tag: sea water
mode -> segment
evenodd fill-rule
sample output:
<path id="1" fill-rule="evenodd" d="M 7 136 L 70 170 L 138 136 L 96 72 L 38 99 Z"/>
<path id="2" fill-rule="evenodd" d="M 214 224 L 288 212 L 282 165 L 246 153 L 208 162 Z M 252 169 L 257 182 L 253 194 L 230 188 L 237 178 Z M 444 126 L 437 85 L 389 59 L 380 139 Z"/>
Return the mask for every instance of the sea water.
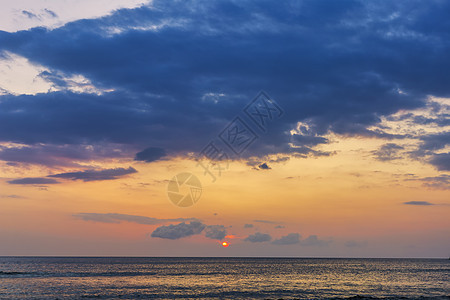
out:
<path id="1" fill-rule="evenodd" d="M 399 299 L 450 299 L 450 261 L 446 259 L 352 259 L 288 258 L 155 258 L 113 257 L 0 257 L 0 299 L 134 299 L 145 298 L 168 299 L 331 299 L 352 298 L 359 299 L 370 298 Z"/>

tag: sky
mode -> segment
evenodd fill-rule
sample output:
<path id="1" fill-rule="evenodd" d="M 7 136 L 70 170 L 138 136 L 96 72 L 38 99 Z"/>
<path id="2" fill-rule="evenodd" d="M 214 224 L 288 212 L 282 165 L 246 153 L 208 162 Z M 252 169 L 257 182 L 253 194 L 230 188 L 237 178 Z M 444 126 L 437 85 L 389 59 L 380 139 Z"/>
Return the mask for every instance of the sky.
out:
<path id="1" fill-rule="evenodd" d="M 304 257 L 450 257 L 450 19 L 450 2 L 438 0 L 422 1 L 303 0 L 277 1 L 196 1 L 155 0 L 151 1 L 18 0 L 1 2 L 0 17 L 0 255 L 149 256 L 281 256 Z"/>

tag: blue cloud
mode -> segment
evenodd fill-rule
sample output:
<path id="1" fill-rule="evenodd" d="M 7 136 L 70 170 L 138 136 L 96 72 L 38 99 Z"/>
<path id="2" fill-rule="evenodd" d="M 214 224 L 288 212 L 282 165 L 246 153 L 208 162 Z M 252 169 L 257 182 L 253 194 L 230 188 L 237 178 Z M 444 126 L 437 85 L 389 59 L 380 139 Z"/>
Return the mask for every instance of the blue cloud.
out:
<path id="1" fill-rule="evenodd" d="M 268 170 L 272 168 L 268 166 L 267 163 L 263 163 L 259 165 L 258 168 L 264 170 Z"/>
<path id="2" fill-rule="evenodd" d="M 423 181 L 423 185 L 429 188 L 436 189 L 442 189 L 447 190 L 445 189 L 450 189 L 450 175 L 446 174 L 443 174 L 439 176 L 421 178 L 419 180 Z"/>
<path id="3" fill-rule="evenodd" d="M 150 147 L 141 151 L 136 154 L 135 159 L 136 161 L 140 161 L 151 162 L 156 161 L 166 156 L 166 153 L 164 149 L 156 147 Z"/>
<path id="4" fill-rule="evenodd" d="M 267 242 L 271 240 L 273 238 L 268 234 L 257 232 L 255 233 L 250 235 L 243 240 L 253 243 L 266 242 Z"/>
<path id="5" fill-rule="evenodd" d="M 166 1 L 154 0 L 152 6 L 119 10 L 106 17 L 73 22 L 53 30 L 38 28 L 12 33 L 0 32 L 0 49 L 19 54 L 60 74 L 81 74 L 99 88 L 113 88 L 113 92 L 98 95 L 57 92 L 25 96 L 4 95 L 0 97 L 0 141 L 12 141 L 34 145 L 39 143 L 70 144 L 103 142 L 128 145 L 135 153 L 150 144 L 158 144 L 169 153 L 184 153 L 198 150 L 230 121 L 260 89 L 267 90 L 286 112 L 282 118 L 248 150 L 247 156 L 274 153 L 298 153 L 302 155 L 329 155 L 313 150 L 315 146 L 328 142 L 323 135 L 332 131 L 337 134 L 389 138 L 399 137 L 368 128 L 380 122 L 380 118 L 400 110 L 423 107 L 427 95 L 450 96 L 450 65 L 449 22 L 450 3 L 434 0 L 425 3 L 416 1 L 370 3 L 356 0 L 336 1 L 313 0 L 297 1 Z M 298 121 L 308 121 L 311 133 L 307 136 L 296 136 L 292 140 L 304 146 L 297 149 L 290 148 L 291 136 L 287 134 Z M 224 95 L 207 102 L 204 96 L 212 93 Z M 59 80 L 50 74 L 46 75 L 49 80 Z M 435 163 L 441 165 L 437 156 Z"/>
<path id="6" fill-rule="evenodd" d="M 158 227 L 151 233 L 151 237 L 155 237 L 174 240 L 199 234 L 205 229 L 206 225 L 197 221 L 193 221 L 188 223 L 183 222 L 175 225 L 172 224 L 167 226 L 162 226 Z"/>
<path id="7" fill-rule="evenodd" d="M 432 155 L 430 162 L 433 165 L 440 171 L 450 171 L 450 152 L 446 152 L 448 153 L 441 153 Z"/>
<path id="8" fill-rule="evenodd" d="M 320 246 L 320 247 L 324 246 L 328 246 L 332 241 L 333 240 L 323 240 L 319 239 L 317 235 L 310 235 L 310 236 L 300 241 L 300 244 L 304 246 Z"/>
<path id="9" fill-rule="evenodd" d="M 205 229 L 205 237 L 212 239 L 223 240 L 225 237 L 227 233 L 226 229 L 224 225 L 208 225 Z"/>
<path id="10" fill-rule="evenodd" d="M 48 178 L 41 178 L 38 177 L 34 178 L 25 178 L 15 179 L 7 182 L 10 184 L 25 185 L 34 185 L 39 184 L 37 185 L 44 184 L 42 185 L 49 184 L 57 184 L 59 183 L 57 180 Z"/>
<path id="11" fill-rule="evenodd" d="M 47 176 L 49 177 L 60 178 L 74 180 L 81 180 L 85 182 L 91 181 L 114 180 L 119 178 L 130 174 L 137 173 L 137 170 L 132 167 L 126 168 L 118 168 L 95 170 L 89 170 L 74 172 L 69 172 L 51 175 Z"/>
<path id="12" fill-rule="evenodd" d="M 296 233 L 289 233 L 289 234 L 278 239 L 273 241 L 272 243 L 278 245 L 291 245 L 300 243 L 300 234 Z"/>
<path id="13" fill-rule="evenodd" d="M 408 205 L 425 206 L 433 205 L 434 204 L 427 201 L 407 201 L 409 202 L 405 202 L 402 204 Z"/>
<path id="14" fill-rule="evenodd" d="M 397 159 L 399 159 L 402 157 L 397 153 L 401 150 L 405 148 L 401 146 L 393 143 L 388 143 L 381 146 L 376 150 L 372 152 L 377 160 L 384 161 L 389 161 Z"/>
<path id="15" fill-rule="evenodd" d="M 22 10 L 22 14 L 29 18 L 30 19 L 39 19 L 39 17 L 35 14 L 31 12 L 26 10 Z"/>

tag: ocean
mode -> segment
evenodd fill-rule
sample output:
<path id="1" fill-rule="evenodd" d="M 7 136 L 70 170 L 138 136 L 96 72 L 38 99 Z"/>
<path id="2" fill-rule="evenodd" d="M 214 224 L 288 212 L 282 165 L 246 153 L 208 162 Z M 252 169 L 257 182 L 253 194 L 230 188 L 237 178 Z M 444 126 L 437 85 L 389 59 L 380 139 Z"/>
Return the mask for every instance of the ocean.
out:
<path id="1" fill-rule="evenodd" d="M 360 299 L 450 299 L 450 260 L 444 259 L 357 259 L 305 258 L 151 258 L 115 257 L 0 257 L 0 299 L 7 299 L 168 299 Z"/>

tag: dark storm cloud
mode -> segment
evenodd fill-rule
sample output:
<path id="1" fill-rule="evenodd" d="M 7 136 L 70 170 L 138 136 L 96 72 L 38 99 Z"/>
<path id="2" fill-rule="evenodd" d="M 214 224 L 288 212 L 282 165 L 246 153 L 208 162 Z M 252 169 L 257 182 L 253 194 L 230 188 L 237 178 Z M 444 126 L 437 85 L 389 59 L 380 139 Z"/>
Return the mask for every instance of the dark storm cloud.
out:
<path id="1" fill-rule="evenodd" d="M 89 160 L 100 156 L 107 157 L 119 157 L 126 153 L 130 156 L 137 152 L 135 149 L 144 149 L 147 144 L 164 144 L 164 148 L 172 149 L 172 151 L 199 151 L 210 136 L 210 128 L 216 128 L 215 132 L 219 132 L 220 127 L 216 122 L 203 118 L 193 111 L 185 117 L 183 112 L 171 112 L 169 108 L 161 110 L 154 107 L 150 110 L 150 105 L 155 99 L 162 103 L 172 101 L 168 99 L 162 99 L 152 96 L 143 96 L 138 99 L 131 97 L 127 94 L 117 92 L 102 96 L 90 94 L 79 94 L 67 92 L 57 92 L 46 94 L 14 96 L 8 95 L 0 97 L 0 140 L 18 142 L 29 145 L 27 149 L 23 148 L 0 149 L 0 159 L 53 165 L 63 163 L 62 158 L 68 158 Z M 96 149 L 92 151 L 81 149 L 80 144 L 92 146 Z M 124 152 L 116 152 L 117 148 L 123 148 Z M 80 157 L 75 157 L 78 150 Z M 215 124 L 205 125 L 210 122 Z M 28 153 L 34 154 L 29 157 Z"/>
<path id="2" fill-rule="evenodd" d="M 166 153 L 164 149 L 155 147 L 149 147 L 140 152 L 136 153 L 135 159 L 136 161 L 140 161 L 151 162 L 156 161 L 166 156 Z"/>
<path id="3" fill-rule="evenodd" d="M 278 102 L 285 112 L 281 120 L 271 126 L 245 154 L 249 156 L 276 153 L 306 155 L 330 155 L 313 149 L 317 145 L 330 142 L 321 136 L 330 132 L 350 136 L 361 136 L 390 139 L 400 137 L 368 128 L 379 123 L 381 117 L 401 110 L 425 106 L 425 95 L 450 96 L 450 20 L 450 3 L 445 1 L 389 1 L 370 2 L 353 0 L 339 1 L 308 0 L 302 1 L 163 1 L 154 0 L 151 7 L 119 10 L 108 16 L 97 19 L 76 21 L 54 30 L 39 28 L 14 33 L 0 32 L 0 49 L 16 53 L 57 72 L 42 75 L 63 85 L 59 78 L 50 74 L 82 74 L 99 88 L 114 88 L 114 92 L 99 95 L 58 92 L 28 96 L 5 95 L 0 97 L 0 141 L 13 141 L 28 144 L 49 143 L 60 144 L 94 143 L 101 141 L 107 143 L 130 144 L 138 151 L 149 145 L 158 145 L 169 153 L 197 151 L 230 120 L 263 88 Z M 309 137 L 291 137 L 288 133 L 298 121 L 309 121 L 310 131 Z M 300 147 L 292 150 L 289 142 L 296 142 Z M 136 30 L 147 26 L 159 29 Z"/>
<path id="4" fill-rule="evenodd" d="M 269 241 L 272 239 L 270 235 L 268 234 L 257 232 L 254 234 L 252 234 L 248 236 L 248 237 L 244 239 L 244 241 L 253 242 L 251 243 L 265 242 Z"/>
<path id="5" fill-rule="evenodd" d="M 207 238 L 220 240 L 224 239 L 224 238 L 226 235 L 227 234 L 225 226 L 221 225 L 208 225 L 205 229 L 205 235 Z"/>
<path id="6" fill-rule="evenodd" d="M 300 234 L 296 233 L 291 233 L 278 239 L 273 241 L 272 243 L 278 245 L 291 245 L 300 243 Z"/>
<path id="7" fill-rule="evenodd" d="M 96 170 L 88 170 L 76 172 L 70 172 L 51 175 L 47 177 L 61 178 L 73 180 L 81 180 L 85 182 L 91 181 L 114 180 L 119 178 L 130 174 L 137 173 L 137 170 L 132 167 L 127 168 L 119 168 Z"/>
<path id="8" fill-rule="evenodd" d="M 156 237 L 166 239 L 172 239 L 172 240 L 199 234 L 205 229 L 206 225 L 196 221 L 191 221 L 193 222 L 187 223 L 183 222 L 179 224 L 175 225 L 161 226 L 157 228 L 152 232 L 151 237 Z"/>
<path id="9" fill-rule="evenodd" d="M 427 206 L 432 205 L 434 204 L 427 201 L 408 201 L 410 202 L 404 202 L 403 204 L 408 205 L 423 206 Z"/>
<path id="10" fill-rule="evenodd" d="M 65 92 L 53 92 L 55 93 L 15 96 L 7 95 L 0 97 L 0 123 L 5 126 L 0 126 L 0 137 L 4 140 L 33 144 L 41 143 L 70 145 L 84 143 L 104 141 L 121 144 L 135 143 L 145 139 L 151 142 L 152 138 L 161 138 L 156 134 L 152 134 L 152 129 L 146 127 L 157 126 L 159 115 L 150 113 L 147 101 L 152 102 L 148 99 L 130 99 L 126 94 L 116 93 L 111 93 L 106 96 Z"/>
<path id="11" fill-rule="evenodd" d="M 56 180 L 48 178 L 41 178 L 35 177 L 37 178 L 27 178 L 15 179 L 7 182 L 10 184 L 29 185 L 44 184 L 42 185 L 49 184 L 56 184 L 60 183 Z"/>
<path id="12" fill-rule="evenodd" d="M 78 213 L 73 215 L 76 218 L 86 221 L 90 221 L 106 223 L 115 223 L 117 224 L 123 221 L 147 225 L 153 225 L 171 222 L 194 221 L 199 221 L 194 218 L 186 218 L 166 219 L 162 219 L 150 217 L 143 216 L 122 214 L 114 213 Z"/>

